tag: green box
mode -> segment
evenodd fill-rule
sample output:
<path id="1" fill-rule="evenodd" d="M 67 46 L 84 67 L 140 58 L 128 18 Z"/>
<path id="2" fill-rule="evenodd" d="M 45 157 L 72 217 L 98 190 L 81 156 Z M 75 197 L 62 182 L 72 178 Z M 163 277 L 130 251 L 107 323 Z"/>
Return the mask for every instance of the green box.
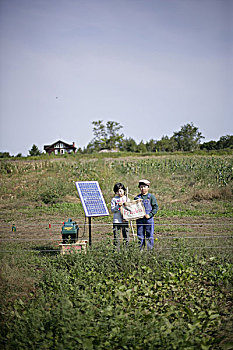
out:
<path id="1" fill-rule="evenodd" d="M 74 243 L 78 240 L 78 236 L 79 228 L 76 222 L 73 222 L 72 219 L 68 219 L 68 221 L 63 223 L 62 230 L 62 242 L 63 244 Z"/>

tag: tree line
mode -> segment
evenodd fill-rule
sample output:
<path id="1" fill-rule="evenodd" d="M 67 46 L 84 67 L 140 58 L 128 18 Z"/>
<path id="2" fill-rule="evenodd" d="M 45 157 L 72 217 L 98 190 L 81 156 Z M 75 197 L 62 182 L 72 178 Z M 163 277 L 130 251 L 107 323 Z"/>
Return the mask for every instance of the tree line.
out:
<path id="1" fill-rule="evenodd" d="M 146 142 L 142 140 L 138 143 L 131 137 L 125 138 L 121 130 L 123 127 L 119 122 L 113 121 L 108 121 L 104 124 L 103 120 L 92 121 L 93 131 L 93 139 L 83 149 L 79 148 L 78 153 L 87 154 L 97 152 L 114 150 L 115 151 L 143 153 L 152 152 L 172 152 L 179 151 L 190 152 L 200 150 L 205 150 L 209 151 L 214 150 L 233 149 L 233 135 L 222 136 L 218 141 L 212 141 L 201 143 L 201 141 L 204 137 L 197 127 L 192 122 L 188 123 L 181 127 L 179 131 L 173 133 L 172 137 L 164 136 L 159 140 L 152 139 Z M 29 156 L 38 156 L 42 154 L 38 147 L 34 144 L 29 151 Z M 9 152 L 0 152 L 0 158 L 7 158 L 11 157 Z M 22 157 L 21 152 L 15 156 L 18 157 Z"/>
<path id="2" fill-rule="evenodd" d="M 233 148 L 233 135 L 222 136 L 218 141 L 212 141 L 201 143 L 201 141 L 204 137 L 197 127 L 193 123 L 189 123 L 181 127 L 179 131 L 173 133 L 172 137 L 164 136 L 159 140 L 152 139 L 146 142 L 142 140 L 138 143 L 131 137 L 125 138 L 123 133 L 119 133 L 123 127 L 120 123 L 113 121 L 108 121 L 104 125 L 103 120 L 100 120 L 92 122 L 93 128 L 93 133 L 94 137 L 82 151 L 82 153 L 88 153 L 99 152 L 105 150 L 116 150 L 128 152 L 146 153 L 147 152 L 165 152 L 186 151 L 190 152 L 198 150 L 216 150 L 228 148 Z"/>

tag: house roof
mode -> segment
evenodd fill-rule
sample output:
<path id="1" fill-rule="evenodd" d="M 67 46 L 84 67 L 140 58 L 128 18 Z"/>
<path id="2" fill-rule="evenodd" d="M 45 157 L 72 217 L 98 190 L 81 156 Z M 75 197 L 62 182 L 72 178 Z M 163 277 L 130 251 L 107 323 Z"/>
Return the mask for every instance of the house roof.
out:
<path id="1" fill-rule="evenodd" d="M 59 140 L 49 145 L 44 145 L 44 150 L 51 148 L 52 148 L 58 143 L 63 143 L 65 147 L 74 149 L 78 149 L 74 146 L 74 142 L 73 144 L 68 144 L 68 143 L 61 140 Z"/>

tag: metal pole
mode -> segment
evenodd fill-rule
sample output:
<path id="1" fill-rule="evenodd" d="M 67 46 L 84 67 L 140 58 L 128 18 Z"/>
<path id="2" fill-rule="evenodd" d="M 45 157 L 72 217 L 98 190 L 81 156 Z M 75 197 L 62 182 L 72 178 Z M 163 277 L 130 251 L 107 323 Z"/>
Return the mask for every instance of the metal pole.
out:
<path id="1" fill-rule="evenodd" d="M 91 238 L 91 217 L 88 217 L 89 229 L 89 245 L 90 247 L 92 243 Z"/>

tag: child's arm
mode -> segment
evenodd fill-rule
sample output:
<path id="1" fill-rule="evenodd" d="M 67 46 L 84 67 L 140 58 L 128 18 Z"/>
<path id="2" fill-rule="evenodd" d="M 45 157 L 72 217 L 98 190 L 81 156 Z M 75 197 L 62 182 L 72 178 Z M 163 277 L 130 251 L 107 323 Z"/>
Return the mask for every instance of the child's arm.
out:
<path id="1" fill-rule="evenodd" d="M 111 201 L 111 212 L 114 212 L 112 213 L 119 211 L 120 207 L 118 203 L 117 203 L 115 198 L 114 197 Z"/>
<path id="2" fill-rule="evenodd" d="M 145 215 L 146 218 L 148 219 L 152 217 L 156 214 L 158 210 L 158 206 L 157 201 L 154 195 L 151 195 L 150 201 L 151 203 L 152 209 L 150 213 Z"/>
<path id="3" fill-rule="evenodd" d="M 152 210 L 150 214 L 150 217 L 154 216 L 157 212 L 158 210 L 158 204 L 156 199 L 154 195 L 151 195 L 151 202 Z"/>

